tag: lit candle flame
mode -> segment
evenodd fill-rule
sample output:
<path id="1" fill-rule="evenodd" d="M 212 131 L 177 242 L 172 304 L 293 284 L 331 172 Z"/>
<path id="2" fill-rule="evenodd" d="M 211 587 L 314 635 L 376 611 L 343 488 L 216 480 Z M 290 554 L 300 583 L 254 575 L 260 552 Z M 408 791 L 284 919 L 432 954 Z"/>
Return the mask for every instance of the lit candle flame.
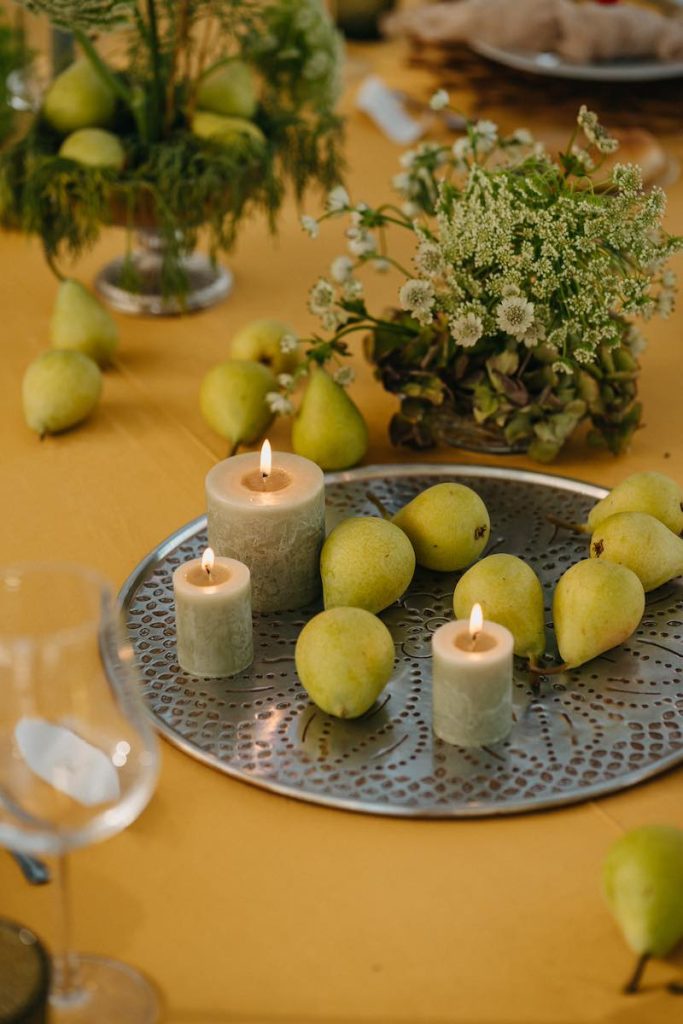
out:
<path id="1" fill-rule="evenodd" d="M 203 570 L 210 576 L 214 566 L 215 556 L 212 548 L 208 547 L 203 553 L 201 562 Z"/>
<path id="2" fill-rule="evenodd" d="M 479 603 L 475 603 L 472 608 L 469 623 L 469 631 L 473 642 L 476 640 L 483 627 L 483 613 L 481 605 Z"/>
<path id="3" fill-rule="evenodd" d="M 260 455 L 260 472 L 265 480 L 271 473 L 272 467 L 272 451 L 270 443 L 266 438 L 263 443 Z"/>

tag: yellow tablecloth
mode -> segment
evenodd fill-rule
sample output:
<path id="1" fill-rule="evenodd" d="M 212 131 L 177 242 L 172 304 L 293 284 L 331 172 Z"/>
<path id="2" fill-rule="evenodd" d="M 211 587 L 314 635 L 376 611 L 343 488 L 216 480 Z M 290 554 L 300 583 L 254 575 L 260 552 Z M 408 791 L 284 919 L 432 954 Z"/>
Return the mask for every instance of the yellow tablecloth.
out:
<path id="1" fill-rule="evenodd" d="M 632 959 L 600 899 L 599 866 L 609 844 L 625 829 L 651 821 L 683 825 L 682 770 L 616 796 L 559 811 L 498 820 L 434 822 L 382 819 L 328 810 L 276 796 L 224 777 L 165 744 L 159 791 L 143 817 L 119 837 L 73 856 L 75 940 L 81 950 L 113 954 L 141 967 L 158 984 L 174 1024 L 217 1024 L 221 1022 L 390 1021 L 575 1024 L 582 1022 L 670 1022 L 683 1010 L 661 987 L 680 972 L 683 958 L 650 966 L 643 995 L 629 999 L 618 994 Z M 199 417 L 198 382 L 210 366 L 228 355 L 231 332 L 254 317 L 276 314 L 304 330 L 311 325 L 305 309 L 305 291 L 341 248 L 336 228 L 312 243 L 301 232 L 293 206 L 287 207 L 276 242 L 267 237 L 261 221 L 248 226 L 232 259 L 237 288 L 229 301 L 207 313 L 176 320 L 121 319 L 121 361 L 107 377 L 101 409 L 83 429 L 41 442 L 23 425 L 19 382 L 27 363 L 45 347 L 55 285 L 36 245 L 16 236 L 0 236 L 0 279 L 2 399 L 0 406 L 0 560 L 82 558 L 119 583 L 158 540 L 203 511 L 203 476 L 225 448 Z M 680 315 L 650 328 L 642 382 L 646 427 L 636 436 L 629 456 L 616 460 L 574 443 L 551 470 L 608 485 L 637 469 L 662 469 L 683 480 Z M 354 198 L 380 199 L 399 151 L 359 114 L 349 120 L 349 184 Z M 52 888 L 28 889 L 8 857 L 0 857 L 0 912 L 33 926 L 49 941 L 52 934 Z M 354 394 L 371 422 L 370 463 L 411 459 L 388 444 L 386 426 L 393 405 L 358 357 Z M 403 72 L 390 48 L 362 53 L 395 83 L 418 88 L 423 77 Z M 113 231 L 77 269 L 84 281 L 123 244 Z M 683 231 L 683 181 L 671 188 L 670 227 Z M 382 277 L 371 287 L 390 302 L 396 284 Z M 288 426 L 282 422 L 272 432 L 274 447 L 288 447 Z M 670 152 L 683 158 L 683 139 L 663 139 Z M 430 461 L 477 460 L 441 450 Z M 505 466 L 528 466 L 524 458 L 504 461 Z"/>

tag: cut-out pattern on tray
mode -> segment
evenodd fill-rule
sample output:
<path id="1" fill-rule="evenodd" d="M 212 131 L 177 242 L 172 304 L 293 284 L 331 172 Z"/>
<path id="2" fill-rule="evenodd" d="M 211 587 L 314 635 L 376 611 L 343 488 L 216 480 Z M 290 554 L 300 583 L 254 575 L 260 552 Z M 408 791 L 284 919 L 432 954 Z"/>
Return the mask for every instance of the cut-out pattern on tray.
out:
<path id="1" fill-rule="evenodd" d="M 346 722 L 328 716 L 311 705 L 294 672 L 294 650 L 298 632 L 319 606 L 297 612 L 254 616 L 255 661 L 248 670 L 227 680 L 204 680 L 183 674 L 176 661 L 171 573 L 180 562 L 200 555 L 207 542 L 204 523 L 191 530 L 179 531 L 178 544 L 165 543 L 165 556 L 150 558 L 123 595 L 131 634 L 142 669 L 145 699 L 163 733 L 186 751 L 233 776 L 302 799 L 373 813 L 450 817 L 511 813 L 572 802 L 621 789 L 683 760 L 683 587 L 679 580 L 649 594 L 643 622 L 630 642 L 581 668 L 546 680 L 536 697 L 522 663 L 516 664 L 513 732 L 507 741 L 485 749 L 467 751 L 436 740 L 431 731 L 430 634 L 452 615 L 452 594 L 458 576 L 419 570 L 402 602 L 381 614 L 396 643 L 395 676 L 374 707 L 362 719 Z M 549 628 L 552 590 L 561 572 L 587 553 L 587 538 L 553 530 L 547 515 L 583 520 L 594 501 L 595 488 L 512 471 L 492 475 L 482 468 L 430 467 L 429 475 L 404 467 L 337 474 L 327 486 L 328 527 L 351 514 L 377 514 L 366 495 L 369 489 L 393 511 L 429 485 L 451 478 L 474 487 L 486 502 L 493 522 L 489 550 L 504 551 L 524 557 L 538 573 L 546 590 Z"/>

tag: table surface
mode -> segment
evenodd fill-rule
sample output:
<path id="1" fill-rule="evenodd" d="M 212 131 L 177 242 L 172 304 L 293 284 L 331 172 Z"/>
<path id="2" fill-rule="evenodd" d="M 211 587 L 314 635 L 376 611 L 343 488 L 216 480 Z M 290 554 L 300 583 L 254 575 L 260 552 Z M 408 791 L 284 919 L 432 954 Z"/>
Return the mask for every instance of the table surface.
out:
<path id="1" fill-rule="evenodd" d="M 671 1021 L 677 1008 L 663 984 L 680 974 L 683 957 L 650 966 L 642 996 L 631 999 L 618 993 L 633 960 L 605 907 L 599 889 L 599 867 L 609 845 L 627 828 L 658 821 L 683 826 L 682 769 L 607 799 L 542 814 L 474 821 L 412 821 L 380 819 L 307 805 L 231 780 L 165 744 L 159 790 L 143 816 L 122 835 L 73 856 L 75 940 L 79 949 L 119 956 L 142 968 L 158 984 L 174 1024 L 215 1024 L 219 1022 L 454 1021 L 485 1024 Z M 206 369 L 228 356 L 231 333 L 252 318 L 277 315 L 304 331 L 312 326 L 305 303 L 307 289 L 341 249 L 340 231 L 333 227 L 313 243 L 302 234 L 293 204 L 285 209 L 277 240 L 270 239 L 261 220 L 247 226 L 230 261 L 237 281 L 233 297 L 209 313 L 161 321 L 120 317 L 121 357 L 107 375 L 101 408 L 84 428 L 41 442 L 23 425 L 19 386 L 26 364 L 45 348 L 56 286 L 36 244 L 15 235 L 0 236 L 1 373 L 0 448 L 1 560 L 66 558 L 90 562 L 120 584 L 141 558 L 165 536 L 203 511 L 204 473 L 225 453 L 224 444 L 201 420 L 196 395 Z M 642 379 L 646 424 L 622 459 L 592 452 L 578 440 L 550 470 L 609 486 L 634 470 L 661 469 L 683 481 L 680 315 L 650 325 Z M 355 200 L 381 198 L 400 152 L 360 115 L 351 111 L 348 126 L 349 188 Z M 52 887 L 29 889 L 7 856 L 0 859 L 0 912 L 31 925 L 49 941 L 53 933 Z M 359 356 L 353 394 L 370 420 L 369 464 L 418 458 L 390 447 L 386 428 L 395 400 L 384 394 Z M 425 71 L 405 70 L 395 46 L 357 48 L 351 73 L 372 67 L 393 83 L 428 98 L 433 80 Z M 122 248 L 122 235 L 111 231 L 75 270 L 82 281 Z M 524 458 L 497 460 L 443 450 L 431 453 L 428 461 L 462 461 L 535 468 Z M 670 187 L 669 228 L 683 232 L 683 180 Z M 397 281 L 381 276 L 369 288 L 375 299 L 391 303 Z M 289 428 L 285 420 L 270 433 L 275 449 L 289 447 Z M 669 152 L 683 159 L 683 136 L 661 136 Z M 486 112 L 509 127 L 524 123 L 505 109 Z M 557 126 L 553 107 L 530 127 Z"/>

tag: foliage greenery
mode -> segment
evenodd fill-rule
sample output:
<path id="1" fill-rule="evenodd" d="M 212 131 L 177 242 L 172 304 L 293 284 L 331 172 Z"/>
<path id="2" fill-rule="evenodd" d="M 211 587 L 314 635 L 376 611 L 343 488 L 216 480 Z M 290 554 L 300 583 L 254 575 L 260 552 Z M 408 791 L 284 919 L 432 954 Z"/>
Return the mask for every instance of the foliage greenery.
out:
<path id="1" fill-rule="evenodd" d="M 39 236 L 52 266 L 64 255 L 74 258 L 95 242 L 103 225 L 111 223 L 158 228 L 165 246 L 164 285 L 167 293 L 182 294 L 185 283 L 179 257 L 194 246 L 199 229 L 206 226 L 212 255 L 233 245 L 242 218 L 263 210 L 273 230 L 288 182 L 299 199 L 311 183 L 329 189 L 340 177 L 341 122 L 333 110 L 338 90 L 338 35 L 319 0 L 145 0 L 139 4 L 130 0 L 26 0 L 25 7 L 47 14 L 56 25 L 71 28 L 83 52 L 116 96 L 116 111 L 109 129 L 119 136 L 127 156 L 123 171 L 88 167 L 58 155 L 61 138 L 38 112 L 27 134 L 0 153 L 0 178 L 5 197 L 3 223 Z M 226 139 L 199 138 L 191 129 L 199 84 L 207 73 L 235 56 L 252 66 L 260 82 L 259 104 L 252 120 L 259 131 Z M 125 45 L 125 58 L 117 63 L 104 61 L 94 34 L 101 29 L 115 29 L 111 39 Z"/>

